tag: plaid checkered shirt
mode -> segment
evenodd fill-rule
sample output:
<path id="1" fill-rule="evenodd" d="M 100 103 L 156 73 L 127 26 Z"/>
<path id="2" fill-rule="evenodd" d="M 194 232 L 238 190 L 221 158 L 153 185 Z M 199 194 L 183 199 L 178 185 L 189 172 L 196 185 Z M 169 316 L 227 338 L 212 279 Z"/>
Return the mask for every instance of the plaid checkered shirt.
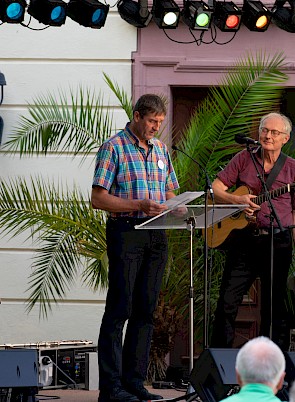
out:
<path id="1" fill-rule="evenodd" d="M 102 144 L 97 154 L 96 163 L 93 181 L 93 186 L 100 186 L 108 190 L 110 194 L 126 199 L 151 199 L 157 202 L 162 203 L 166 201 L 166 192 L 172 190 L 177 190 L 179 186 L 166 145 L 159 140 L 155 138 L 149 141 L 149 149 L 147 154 L 139 144 L 139 140 L 128 128 L 128 123 L 123 131 L 122 130 Z M 113 213 L 110 215 L 116 217 L 121 216 L 145 217 L 144 213 L 140 211 L 135 211 L 132 213 Z"/>

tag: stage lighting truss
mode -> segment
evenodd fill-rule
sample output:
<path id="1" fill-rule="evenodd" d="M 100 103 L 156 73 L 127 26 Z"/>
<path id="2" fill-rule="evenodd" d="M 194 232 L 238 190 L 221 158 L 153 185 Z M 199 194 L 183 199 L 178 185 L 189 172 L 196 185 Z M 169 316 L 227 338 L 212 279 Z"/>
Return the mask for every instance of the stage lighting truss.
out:
<path id="1" fill-rule="evenodd" d="M 243 10 L 242 23 L 251 31 L 262 32 L 266 31 L 270 23 L 271 19 L 271 12 L 264 6 L 262 2 L 256 1 L 246 0 L 243 6 Z"/>
<path id="2" fill-rule="evenodd" d="M 27 5 L 27 4 L 25 0 L 0 0 L 0 19 L 2 22 L 13 23 L 21 23 L 24 19 L 25 10 Z"/>
<path id="3" fill-rule="evenodd" d="M 148 0 L 138 0 L 138 2 L 131 0 L 119 0 L 117 5 L 118 11 L 122 19 L 134 26 L 138 28 L 143 28 L 147 26 L 151 20 L 152 16 L 148 9 Z"/>
<path id="4" fill-rule="evenodd" d="M 67 6 L 67 15 L 73 20 L 83 26 L 88 27 L 94 28 L 98 29 L 104 26 L 107 16 L 109 9 L 109 5 L 101 3 L 97 0 L 70 0 Z"/>
<path id="5" fill-rule="evenodd" d="M 56 26 L 60 26 L 65 23 L 66 17 L 66 12 L 67 4 L 61 0 L 31 0 L 28 9 L 28 14 L 29 14 L 40 22 L 46 25 Z"/>
<path id="6" fill-rule="evenodd" d="M 213 22 L 221 31 L 228 32 L 237 32 L 240 28 L 242 16 L 242 10 L 237 7 L 233 2 L 223 2 L 215 2 L 214 9 Z"/>
<path id="7" fill-rule="evenodd" d="M 184 5 L 182 20 L 192 29 L 195 30 L 208 30 L 210 26 L 213 12 L 213 9 L 208 6 L 205 2 L 201 1 L 193 1 L 187 0 Z"/>
<path id="8" fill-rule="evenodd" d="M 179 22 L 180 16 L 180 9 L 178 5 L 172 0 L 154 0 L 152 11 L 153 19 L 159 28 L 166 29 L 173 29 L 177 28 Z"/>

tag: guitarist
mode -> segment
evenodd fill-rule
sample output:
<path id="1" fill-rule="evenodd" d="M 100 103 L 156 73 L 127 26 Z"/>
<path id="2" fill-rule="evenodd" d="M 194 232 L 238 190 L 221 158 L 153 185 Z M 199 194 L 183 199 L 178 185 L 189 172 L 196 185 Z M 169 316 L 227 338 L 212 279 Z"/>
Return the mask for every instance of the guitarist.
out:
<path id="1" fill-rule="evenodd" d="M 292 128 L 292 122 L 285 116 L 278 113 L 271 113 L 261 118 L 259 129 L 259 141 L 262 146 L 254 147 L 248 147 L 237 154 L 219 174 L 212 184 L 216 203 L 237 204 L 248 204 L 245 212 L 248 217 L 255 218 L 256 225 L 249 225 L 244 229 L 236 231 L 236 235 L 231 238 L 227 246 L 226 260 L 215 317 L 211 342 L 211 347 L 229 348 L 233 346 L 235 331 L 235 321 L 239 306 L 256 278 L 259 277 L 261 282 L 261 317 L 260 334 L 271 338 L 284 350 L 288 350 L 289 344 L 289 330 L 284 299 L 289 268 L 292 260 L 292 239 L 290 227 L 295 224 L 295 196 L 293 190 L 289 191 L 272 199 L 277 219 L 273 219 L 274 233 L 273 279 L 271 286 L 271 234 L 271 211 L 267 200 L 259 205 L 255 203 L 255 197 L 263 191 L 262 180 L 266 181 L 273 169 L 279 158 L 286 158 L 272 177 L 272 182 L 269 191 L 295 182 L 295 160 L 282 154 L 281 149 L 288 142 Z M 235 186 L 248 186 L 249 194 L 237 195 L 227 191 Z M 272 301 L 272 315 L 271 312 L 271 299 Z M 261 179 L 258 177 L 257 168 Z"/>

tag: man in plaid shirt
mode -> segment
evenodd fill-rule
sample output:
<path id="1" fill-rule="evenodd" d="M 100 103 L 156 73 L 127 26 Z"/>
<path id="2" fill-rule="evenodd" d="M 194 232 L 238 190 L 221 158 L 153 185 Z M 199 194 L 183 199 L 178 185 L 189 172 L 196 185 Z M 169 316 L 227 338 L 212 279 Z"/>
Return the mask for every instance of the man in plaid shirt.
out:
<path id="1" fill-rule="evenodd" d="M 129 402 L 162 399 L 159 395 L 152 394 L 143 386 L 146 376 L 153 329 L 153 314 L 157 304 L 163 274 L 167 260 L 167 242 L 165 230 L 135 230 L 134 226 L 160 214 L 167 209 L 165 201 L 175 196 L 173 191 L 179 187 L 166 145 L 155 137 L 166 115 L 166 108 L 160 97 L 152 94 L 147 94 L 140 97 L 134 108 L 132 121 L 121 131 L 106 141 L 98 150 L 92 189 L 92 204 L 94 208 L 108 211 L 106 233 L 109 264 L 109 285 L 104 316 L 101 325 L 98 346 L 100 402 L 116 401 Z M 123 326 L 128 319 L 125 336 L 123 343 Z"/>

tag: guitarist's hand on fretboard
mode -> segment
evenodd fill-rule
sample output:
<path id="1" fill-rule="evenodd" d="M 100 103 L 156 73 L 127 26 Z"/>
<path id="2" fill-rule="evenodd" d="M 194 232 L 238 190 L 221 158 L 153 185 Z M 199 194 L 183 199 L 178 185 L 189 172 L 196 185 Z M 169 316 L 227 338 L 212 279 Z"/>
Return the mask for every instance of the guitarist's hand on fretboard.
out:
<path id="1" fill-rule="evenodd" d="M 250 217 L 254 215 L 254 213 L 261 209 L 259 205 L 255 203 L 255 198 L 257 198 L 257 196 L 248 193 L 248 194 L 239 195 L 235 195 L 237 204 L 246 204 L 250 205 L 243 211 L 247 214 L 246 215 L 250 216 Z"/>
<path id="2" fill-rule="evenodd" d="M 228 187 L 218 178 L 216 178 L 213 183 L 213 187 L 215 196 L 216 203 L 233 204 L 243 204 L 250 205 L 244 211 L 248 216 L 253 216 L 254 212 L 260 209 L 259 204 L 256 204 L 255 201 L 256 196 L 249 191 L 248 187 L 244 186 L 239 187 L 236 191 L 230 192 L 228 191 Z"/>
<path id="3" fill-rule="evenodd" d="M 265 193 L 257 196 L 250 194 L 248 187 L 244 186 L 239 187 L 232 193 L 227 192 L 227 188 L 219 179 L 215 179 L 215 198 L 217 199 L 217 203 L 245 204 L 250 205 L 243 211 L 223 219 L 223 220 L 210 227 L 207 232 L 207 241 L 209 247 L 217 247 L 223 243 L 223 242 L 234 229 L 242 229 L 255 221 L 255 213 L 259 210 L 262 203 L 266 201 Z M 291 188 L 295 186 L 295 182 L 291 184 L 288 184 L 270 191 L 268 196 L 274 198 L 291 191 Z M 295 221 L 295 212 L 294 214 L 294 223 Z"/>

